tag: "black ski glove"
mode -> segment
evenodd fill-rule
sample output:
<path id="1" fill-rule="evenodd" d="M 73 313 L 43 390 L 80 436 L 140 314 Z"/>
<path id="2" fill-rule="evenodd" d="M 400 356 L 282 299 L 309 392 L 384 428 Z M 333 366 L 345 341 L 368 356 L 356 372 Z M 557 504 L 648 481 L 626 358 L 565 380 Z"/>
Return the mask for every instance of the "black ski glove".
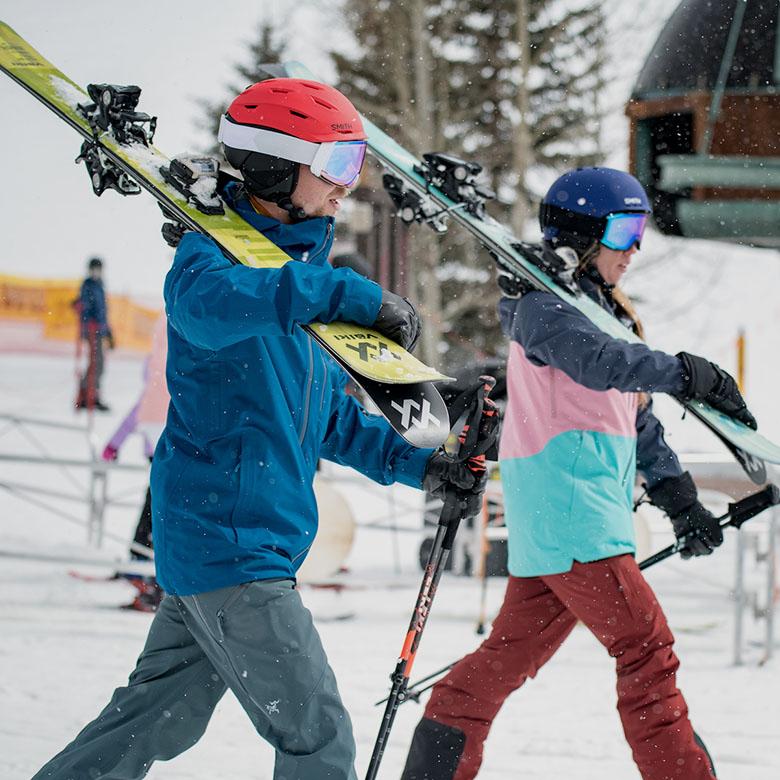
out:
<path id="1" fill-rule="evenodd" d="M 481 511 L 483 494 L 485 490 L 487 479 L 486 471 L 476 472 L 469 467 L 468 461 L 457 461 L 440 448 L 432 454 L 426 465 L 423 481 L 423 490 L 429 494 L 444 501 L 454 492 L 459 501 L 465 502 L 464 511 L 464 517 L 474 517 Z"/>
<path id="2" fill-rule="evenodd" d="M 756 430 L 757 422 L 749 411 L 733 377 L 718 366 L 702 357 L 685 352 L 681 352 L 676 355 L 682 362 L 684 379 L 686 383 L 682 391 L 677 397 L 684 401 L 699 400 L 706 402 L 714 408 Z"/>
<path id="3" fill-rule="evenodd" d="M 685 472 L 678 477 L 668 477 L 646 491 L 652 504 L 663 510 L 670 518 L 677 539 L 688 537 L 687 544 L 681 551 L 681 557 L 686 558 L 693 556 L 708 555 L 723 542 L 723 534 L 718 521 L 698 500 L 697 491 L 689 472 Z"/>
<path id="4" fill-rule="evenodd" d="M 407 299 L 383 289 L 381 306 L 372 327 L 387 337 L 396 342 L 409 351 L 413 351 L 421 332 L 421 324 L 415 308 Z"/>

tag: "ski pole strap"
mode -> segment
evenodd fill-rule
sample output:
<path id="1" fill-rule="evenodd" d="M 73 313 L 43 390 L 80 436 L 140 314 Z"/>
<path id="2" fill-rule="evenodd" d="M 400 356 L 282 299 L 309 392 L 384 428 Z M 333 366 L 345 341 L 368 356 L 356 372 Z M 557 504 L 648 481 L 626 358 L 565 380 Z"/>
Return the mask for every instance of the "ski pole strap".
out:
<path id="1" fill-rule="evenodd" d="M 721 528 L 732 526 L 738 529 L 747 521 L 769 508 L 780 503 L 780 490 L 775 484 L 769 484 L 763 489 L 738 501 L 728 505 L 728 511 L 719 518 Z M 646 569 L 680 552 L 687 545 L 687 536 L 679 539 L 673 544 L 665 548 L 646 559 L 639 564 L 640 571 Z"/>
<path id="2" fill-rule="evenodd" d="M 451 422 L 455 425 L 465 412 L 466 416 L 462 430 L 458 437 L 459 446 L 455 458 L 461 462 L 466 462 L 469 469 L 478 480 L 483 480 L 486 471 L 485 460 L 497 460 L 497 444 L 500 427 L 500 420 L 497 407 L 488 394 L 496 382 L 491 376 L 480 376 L 477 384 L 460 393 L 448 407 Z M 468 512 L 467 495 L 452 490 L 447 492 L 439 520 L 439 525 L 448 527 L 442 542 L 442 549 L 451 550 L 460 521 L 464 519 Z"/>
<path id="3" fill-rule="evenodd" d="M 457 455 L 459 461 L 482 455 L 488 460 L 496 460 L 499 429 L 498 411 L 494 402 L 488 397 L 496 381 L 494 377 L 483 375 L 471 386 L 462 391 L 449 403 L 448 408 L 451 426 L 454 426 L 465 413 L 466 418 Z"/>
<path id="4" fill-rule="evenodd" d="M 411 699 L 418 701 L 419 695 L 427 690 L 432 686 L 458 662 L 453 660 L 453 662 L 421 678 L 410 684 L 405 693 L 404 701 Z M 388 696 L 376 702 L 374 706 L 379 706 L 388 701 Z M 418 688 L 424 683 L 431 681 L 434 681 L 428 686 L 422 689 Z"/>

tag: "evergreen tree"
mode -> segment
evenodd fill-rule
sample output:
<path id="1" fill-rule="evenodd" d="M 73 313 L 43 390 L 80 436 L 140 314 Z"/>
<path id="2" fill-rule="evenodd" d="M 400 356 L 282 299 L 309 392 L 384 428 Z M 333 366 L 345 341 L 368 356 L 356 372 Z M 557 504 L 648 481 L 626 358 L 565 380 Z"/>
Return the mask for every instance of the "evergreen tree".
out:
<path id="1" fill-rule="evenodd" d="M 530 169 L 559 169 L 599 161 L 599 95 L 603 80 L 605 29 L 600 0 L 404 0 L 345 0 L 345 20 L 358 46 L 358 56 L 333 53 L 341 88 L 361 110 L 414 152 L 443 151 L 482 163 L 488 183 L 500 196 L 489 210 L 503 221 L 511 220 L 519 235 L 535 209 L 526 178 Z M 423 343 L 423 358 L 436 362 L 442 342 L 449 345 L 447 365 L 454 366 L 472 353 L 491 353 L 503 340 L 498 333 L 495 312 L 497 294 L 488 271 L 488 260 L 471 239 L 456 229 L 439 239 L 420 226 L 411 230 L 411 270 L 417 281 L 416 299 L 426 316 L 427 341 Z M 457 340 L 443 339 L 444 334 L 457 334 Z"/>
<path id="2" fill-rule="evenodd" d="M 257 82 L 266 77 L 259 72 L 262 64 L 283 62 L 287 41 L 274 27 L 270 22 L 260 22 L 256 39 L 248 44 L 247 64 L 236 64 L 234 80 L 225 88 L 225 97 L 215 101 L 200 99 L 197 102 L 202 111 L 202 118 L 197 121 L 197 126 L 207 132 L 209 138 L 214 140 L 206 152 L 211 155 L 221 157 L 221 147 L 216 141 L 221 117 L 225 112 L 231 100 L 249 85 Z"/>

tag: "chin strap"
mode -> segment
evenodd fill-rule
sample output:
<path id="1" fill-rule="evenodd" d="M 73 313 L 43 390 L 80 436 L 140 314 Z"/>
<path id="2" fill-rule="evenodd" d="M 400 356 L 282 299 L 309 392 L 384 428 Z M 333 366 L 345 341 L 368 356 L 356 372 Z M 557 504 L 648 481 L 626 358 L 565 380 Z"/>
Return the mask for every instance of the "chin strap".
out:
<path id="1" fill-rule="evenodd" d="M 278 206 L 287 212 L 292 222 L 297 223 L 307 220 L 309 217 L 305 210 L 293 204 L 290 196 L 286 196 L 276 202 Z"/>
<path id="2" fill-rule="evenodd" d="M 280 200 L 270 201 L 287 212 L 290 218 L 293 223 L 298 223 L 309 218 L 305 211 L 301 208 L 294 205 L 288 196 L 284 196 Z M 261 204 L 255 202 L 252 198 L 260 198 L 256 195 L 251 195 L 242 183 L 239 197 L 248 196 L 253 209 L 258 213 L 264 216 L 273 217 Z"/>

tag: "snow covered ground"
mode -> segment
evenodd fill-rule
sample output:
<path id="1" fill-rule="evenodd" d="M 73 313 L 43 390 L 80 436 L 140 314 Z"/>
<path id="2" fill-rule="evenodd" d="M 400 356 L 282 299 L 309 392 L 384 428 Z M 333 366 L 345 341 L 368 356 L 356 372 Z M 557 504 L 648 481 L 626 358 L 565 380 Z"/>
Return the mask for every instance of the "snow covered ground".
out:
<path id="1" fill-rule="evenodd" d="M 116 686 L 124 683 L 141 648 L 152 616 L 115 609 L 132 598 L 131 587 L 119 582 L 85 583 L 67 575 L 73 564 L 36 562 L 3 557 L 0 575 L 0 776 L 6 780 L 25 780 L 101 709 Z M 302 594 L 315 616 L 356 728 L 359 776 L 367 764 L 382 711 L 372 704 L 385 695 L 420 580 L 415 558 L 419 541 L 420 495 L 406 489 L 386 490 L 337 472 L 335 485 L 348 498 L 360 526 L 348 565 L 355 588 L 339 594 L 305 587 Z M 735 544 L 732 535 L 718 554 L 705 561 L 665 563 L 648 573 L 676 632 L 682 667 L 680 679 L 697 729 L 712 751 L 722 780 L 775 780 L 780 774 L 776 727 L 780 720 L 780 676 L 777 661 L 758 667 L 759 649 L 749 646 L 744 667 L 731 666 L 732 604 L 729 598 Z M 489 739 L 482 777 L 492 780 L 520 777 L 529 780 L 576 777 L 580 780 L 620 780 L 637 777 L 614 707 L 613 663 L 587 631 L 579 627 L 551 663 L 504 707 Z M 148 776 L 157 780 L 200 780 L 204 778 L 271 778 L 272 756 L 230 694 L 221 703 L 204 738 L 193 749 L 169 763 L 156 764 Z M 56 420 L 71 419 L 72 365 L 68 359 L 52 356 L 0 355 L 0 412 Z M 475 647 L 479 589 L 475 581 L 445 575 L 424 637 L 413 678 L 429 673 Z M 0 550 L 85 557 L 96 553 L 85 545 L 85 529 L 0 490 Z M 100 444 L 135 398 L 141 371 L 138 361 L 114 359 L 109 366 L 105 393 L 116 412 L 96 420 L 95 441 Z M 409 702 L 399 713 L 380 776 L 397 779 L 421 707 Z M 58 470 L 2 465 L 0 482 L 15 481 L 68 490 L 71 479 Z M 84 444 L 66 432 L 33 431 L 50 453 L 81 458 Z M 111 494 L 141 504 L 143 477 L 118 473 L 111 476 Z M 136 519 L 137 507 L 109 509 L 107 531 L 127 539 Z M 32 441 L 0 422 L 0 453 L 36 451 Z M 130 440 L 122 454 L 122 462 L 142 464 L 140 445 Z M 492 579 L 488 594 L 491 615 L 501 601 L 502 582 Z M 401 533 L 364 528 L 371 523 L 387 524 L 394 507 Z M 669 532 L 659 523 L 652 541 L 659 548 L 669 542 Z M 123 555 L 123 544 L 108 540 L 101 555 Z M 760 627 L 748 620 L 748 639 L 760 639 Z M 62 508 L 79 519 L 85 511 L 74 503 Z M 354 612 L 353 620 L 333 619 Z M 99 567 L 81 567 L 99 574 Z"/>

